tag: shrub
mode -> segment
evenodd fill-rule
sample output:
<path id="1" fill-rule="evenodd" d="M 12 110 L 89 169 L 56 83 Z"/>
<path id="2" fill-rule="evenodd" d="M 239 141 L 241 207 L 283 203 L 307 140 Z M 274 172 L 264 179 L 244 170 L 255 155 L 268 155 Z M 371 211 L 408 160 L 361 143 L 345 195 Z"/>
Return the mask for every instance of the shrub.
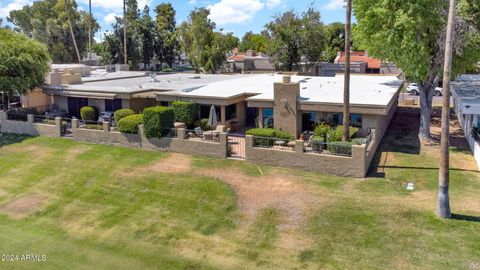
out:
<path id="1" fill-rule="evenodd" d="M 295 138 L 287 132 L 271 128 L 253 128 L 255 129 L 251 129 L 247 130 L 246 134 L 261 137 L 273 138 L 277 138 L 287 140 L 292 140 Z"/>
<path id="2" fill-rule="evenodd" d="M 141 114 L 132 114 L 134 115 L 129 115 L 120 119 L 117 124 L 118 130 L 120 132 L 130 134 L 137 134 L 138 132 L 138 126 L 142 124 L 143 122 L 143 115 Z"/>
<path id="3" fill-rule="evenodd" d="M 195 122 L 195 127 L 200 127 L 202 130 L 206 131 L 207 130 L 211 130 L 212 128 L 212 127 L 208 125 L 208 119 L 200 119 L 196 121 Z"/>
<path id="4" fill-rule="evenodd" d="M 119 123 L 120 120 L 125 117 L 132 115 L 136 114 L 135 113 L 133 110 L 129 109 L 121 109 L 114 112 L 114 119 L 116 123 Z"/>
<path id="5" fill-rule="evenodd" d="M 80 115 L 82 120 L 85 121 L 94 121 L 98 120 L 98 116 L 97 111 L 94 107 L 89 106 L 85 106 L 80 109 Z"/>
<path id="6" fill-rule="evenodd" d="M 187 102 L 177 101 L 178 102 L 173 102 L 171 106 L 174 112 L 175 116 L 175 121 L 182 122 L 186 123 L 188 127 L 189 126 L 193 125 L 198 118 L 198 112 L 196 104 L 191 102 Z"/>
<path id="7" fill-rule="evenodd" d="M 334 142 L 329 142 L 327 146 L 327 150 L 332 154 L 336 155 L 340 155 L 351 156 L 352 152 L 352 147 L 353 143 L 351 142 L 346 142 L 336 141 Z"/>
<path id="8" fill-rule="evenodd" d="M 327 141 L 327 137 L 329 133 L 332 129 L 331 126 L 325 123 L 322 123 L 316 127 L 314 131 L 314 135 L 319 138 L 323 139 L 323 142 L 325 142 Z"/>
<path id="9" fill-rule="evenodd" d="M 160 106 L 150 107 L 143 110 L 144 117 L 143 121 L 145 132 L 147 138 L 159 137 L 163 137 L 169 133 L 169 128 L 173 128 L 174 118 L 175 116 L 172 108 Z"/>
<path id="10" fill-rule="evenodd" d="M 333 142 L 342 141 L 343 133 L 343 126 L 338 126 L 335 128 L 330 130 L 327 135 L 327 141 L 329 142 Z M 350 136 L 351 138 L 355 138 L 356 137 L 358 132 L 358 128 L 352 127 L 350 127 Z"/>

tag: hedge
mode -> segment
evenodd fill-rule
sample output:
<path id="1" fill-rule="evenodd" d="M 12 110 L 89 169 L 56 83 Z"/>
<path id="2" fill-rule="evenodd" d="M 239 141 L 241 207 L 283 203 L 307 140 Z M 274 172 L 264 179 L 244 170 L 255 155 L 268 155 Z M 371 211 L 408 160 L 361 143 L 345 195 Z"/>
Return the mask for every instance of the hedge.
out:
<path id="1" fill-rule="evenodd" d="M 80 115 L 82 120 L 85 121 L 96 121 L 98 120 L 98 116 L 96 108 L 89 106 L 85 106 L 80 109 Z"/>
<path id="2" fill-rule="evenodd" d="M 205 131 L 213 129 L 212 128 L 208 123 L 208 119 L 200 119 L 196 121 L 195 122 L 195 127 L 199 127 L 203 130 Z"/>
<path id="3" fill-rule="evenodd" d="M 171 108 L 173 109 L 175 116 L 175 121 L 180 122 L 186 123 L 188 127 L 189 126 L 193 125 L 198 118 L 198 112 L 196 104 L 191 102 L 175 101 L 177 102 L 173 102 Z"/>
<path id="4" fill-rule="evenodd" d="M 137 134 L 138 132 L 138 126 L 142 124 L 143 122 L 143 115 L 141 114 L 132 114 L 134 115 L 129 115 L 122 118 L 117 123 L 118 131 L 123 133 L 132 134 Z"/>
<path id="5" fill-rule="evenodd" d="M 132 115 L 136 114 L 135 113 L 133 110 L 129 109 L 121 109 L 114 112 L 114 119 L 116 123 L 119 123 L 120 120 L 125 117 Z"/>
<path id="6" fill-rule="evenodd" d="M 144 117 L 143 122 L 144 126 L 145 134 L 148 138 L 158 137 L 162 137 L 168 134 L 170 128 L 173 128 L 174 120 L 175 116 L 172 107 L 155 106 L 157 107 L 153 107 L 145 108 L 143 112 Z"/>
<path id="7" fill-rule="evenodd" d="M 260 137 L 275 138 L 287 140 L 292 140 L 295 138 L 287 132 L 271 128 L 253 128 L 255 129 L 251 129 L 247 130 L 246 134 L 255 136 Z"/>
<path id="8" fill-rule="evenodd" d="M 333 142 L 342 141 L 343 137 L 343 126 L 338 126 L 335 128 L 330 130 L 327 135 L 327 141 L 329 142 Z M 354 127 L 350 127 L 350 138 L 355 138 L 357 135 L 359 129 Z"/>

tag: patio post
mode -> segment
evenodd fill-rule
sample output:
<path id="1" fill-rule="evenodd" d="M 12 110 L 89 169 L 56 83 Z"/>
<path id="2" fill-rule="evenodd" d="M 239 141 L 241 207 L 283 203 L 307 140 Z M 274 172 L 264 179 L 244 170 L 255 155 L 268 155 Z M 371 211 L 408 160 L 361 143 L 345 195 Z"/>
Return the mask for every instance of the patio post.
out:
<path id="1" fill-rule="evenodd" d="M 71 122 L 72 130 L 72 134 L 78 127 L 78 119 L 76 118 L 72 118 Z"/>
<path id="2" fill-rule="evenodd" d="M 101 123 L 103 124 L 103 131 L 105 132 L 109 132 L 110 130 L 110 122 L 103 121 L 105 122 Z"/>
<path id="3" fill-rule="evenodd" d="M 303 154 L 304 152 L 304 141 L 302 140 L 296 140 L 295 143 L 295 152 L 298 153 L 299 153 Z"/>
<path id="4" fill-rule="evenodd" d="M 177 131 L 177 135 L 178 139 L 183 140 L 185 140 L 186 136 L 186 129 L 184 128 L 178 128 Z"/>
<path id="5" fill-rule="evenodd" d="M 221 106 L 220 117 L 221 119 L 220 120 L 221 124 L 225 125 L 226 123 L 226 106 L 224 105 Z"/>
<path id="6" fill-rule="evenodd" d="M 258 128 L 263 128 L 263 107 L 259 107 L 258 110 Z"/>
<path id="7" fill-rule="evenodd" d="M 55 125 L 57 134 L 56 135 L 57 137 L 61 137 L 62 135 L 62 117 L 55 117 Z"/>
<path id="8" fill-rule="evenodd" d="M 29 123 L 33 123 L 34 121 L 34 115 L 32 114 L 27 114 L 27 122 Z"/>

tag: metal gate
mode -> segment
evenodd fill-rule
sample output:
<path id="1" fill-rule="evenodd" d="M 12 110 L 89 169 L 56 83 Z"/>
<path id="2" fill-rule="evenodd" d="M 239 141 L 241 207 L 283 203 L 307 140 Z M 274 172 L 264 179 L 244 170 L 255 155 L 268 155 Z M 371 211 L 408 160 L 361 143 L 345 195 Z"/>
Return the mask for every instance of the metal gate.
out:
<path id="1" fill-rule="evenodd" d="M 228 143 L 228 157 L 242 159 L 246 159 L 245 146 L 245 135 L 235 134 L 229 134 L 227 135 Z"/>

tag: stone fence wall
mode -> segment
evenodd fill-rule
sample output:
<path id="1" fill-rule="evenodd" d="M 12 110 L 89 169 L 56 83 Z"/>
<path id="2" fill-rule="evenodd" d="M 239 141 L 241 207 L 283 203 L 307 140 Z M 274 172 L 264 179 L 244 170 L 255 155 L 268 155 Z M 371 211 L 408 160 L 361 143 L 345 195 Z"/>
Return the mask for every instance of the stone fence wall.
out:
<path id="1" fill-rule="evenodd" d="M 37 136 L 62 137 L 62 118 L 59 117 L 55 118 L 55 125 L 36 123 L 34 121 L 34 115 L 31 114 L 27 115 L 27 122 L 21 121 L 9 120 L 8 116 L 6 111 L 0 111 L 0 123 L 1 125 L 0 132 L 4 133 L 27 134 L 25 135 Z"/>
<path id="2" fill-rule="evenodd" d="M 371 161 L 368 156 L 367 149 L 367 145 L 353 145 L 351 157 L 310 153 L 305 153 L 304 148 L 304 141 L 298 139 L 295 144 L 294 151 L 285 151 L 274 149 L 262 148 L 254 147 L 254 138 L 250 135 L 246 135 L 246 159 L 251 162 L 261 164 L 284 167 L 291 167 L 309 171 L 322 172 L 342 176 L 348 176 L 362 178 L 366 176 Z M 370 146 L 376 142 L 373 140 Z"/>
<path id="3" fill-rule="evenodd" d="M 175 138 L 166 137 L 160 138 L 148 138 L 145 136 L 143 126 L 139 126 L 139 134 L 126 134 L 113 131 L 109 131 L 109 127 L 108 123 L 104 123 L 104 130 L 98 130 L 78 128 L 78 119 L 72 119 L 72 138 L 79 141 L 133 147 L 151 150 L 169 151 L 174 152 L 195 155 L 203 155 L 220 158 L 226 158 L 228 146 L 226 133 L 221 133 L 218 142 L 214 142 L 198 140 L 192 140 L 186 139 L 186 129 L 177 129 L 178 136 Z"/>

